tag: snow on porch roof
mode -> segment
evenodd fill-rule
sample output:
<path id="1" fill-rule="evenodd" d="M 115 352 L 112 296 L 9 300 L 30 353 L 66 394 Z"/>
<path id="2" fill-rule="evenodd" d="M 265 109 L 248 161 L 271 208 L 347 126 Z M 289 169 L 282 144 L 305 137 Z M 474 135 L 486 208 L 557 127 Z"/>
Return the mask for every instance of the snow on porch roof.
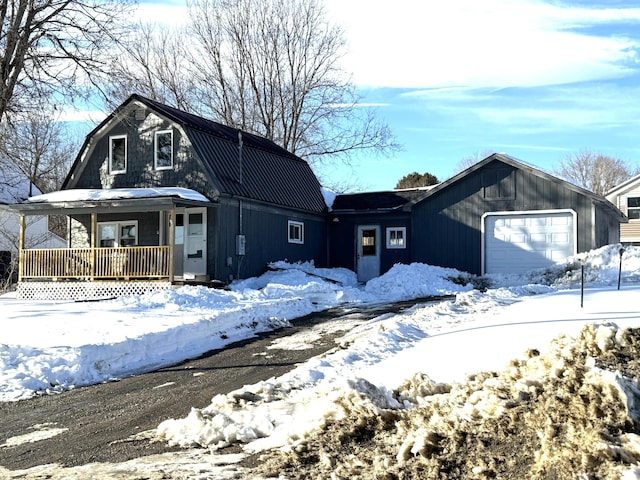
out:
<path id="1" fill-rule="evenodd" d="M 133 199 L 165 197 L 175 197 L 187 200 L 203 202 L 210 202 L 207 198 L 201 194 L 193 190 L 179 187 L 157 187 L 155 188 L 129 188 L 107 189 L 75 189 L 63 190 L 35 196 L 29 198 L 23 203 L 50 203 L 73 202 L 108 200 Z"/>

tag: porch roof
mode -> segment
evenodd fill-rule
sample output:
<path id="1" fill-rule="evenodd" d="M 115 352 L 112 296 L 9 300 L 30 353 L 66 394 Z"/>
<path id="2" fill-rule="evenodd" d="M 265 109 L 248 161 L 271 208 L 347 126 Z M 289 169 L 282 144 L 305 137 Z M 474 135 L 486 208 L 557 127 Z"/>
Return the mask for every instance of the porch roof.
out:
<path id="1" fill-rule="evenodd" d="M 70 215 L 75 214 L 119 212 L 125 213 L 145 211 L 157 211 L 170 210 L 177 207 L 199 206 L 204 207 L 213 207 L 218 205 L 197 192 L 182 188 L 129 188 L 104 190 L 94 189 L 72 189 L 31 197 L 22 203 L 11 205 L 10 208 L 24 215 Z"/>

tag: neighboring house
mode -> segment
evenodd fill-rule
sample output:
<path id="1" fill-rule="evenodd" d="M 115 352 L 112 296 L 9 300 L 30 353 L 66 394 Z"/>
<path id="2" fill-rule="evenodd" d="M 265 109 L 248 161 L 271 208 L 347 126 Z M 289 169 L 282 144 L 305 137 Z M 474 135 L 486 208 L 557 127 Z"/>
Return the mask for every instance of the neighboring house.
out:
<path id="1" fill-rule="evenodd" d="M 287 259 L 292 262 L 313 259 L 322 264 L 326 263 L 326 207 L 319 182 L 306 162 L 266 139 L 195 116 L 137 95 L 132 95 L 88 135 L 60 193 L 33 199 L 16 207 L 23 215 L 58 213 L 71 217 L 70 252 L 66 259 L 28 259 L 20 273 L 26 289 L 29 282 L 54 278 L 72 280 L 140 280 L 153 289 L 160 282 L 190 281 L 227 283 L 235 278 L 245 278 L 263 273 L 269 261 Z M 39 269 L 40 264 L 50 267 Z"/>
<path id="2" fill-rule="evenodd" d="M 627 220 L 615 206 L 602 197 L 550 175 L 503 154 L 493 154 L 450 179 L 430 189 L 378 194 L 343 195 L 336 197 L 332 208 L 330 264 L 355 269 L 362 281 L 379 275 L 396 262 L 421 262 L 444 267 L 450 267 L 476 274 L 495 273 L 518 273 L 549 266 L 574 254 L 619 241 L 619 224 Z"/>
<path id="3" fill-rule="evenodd" d="M 40 193 L 27 179 L 16 173 L 4 171 L 0 175 L 0 281 L 6 280 L 8 275 L 12 274 L 12 261 L 16 257 L 19 245 L 20 215 L 9 207 L 25 200 L 31 192 Z M 28 233 L 24 240 L 26 248 L 66 248 L 66 241 L 50 231 L 48 227 L 48 218 L 44 216 L 34 216 L 29 218 Z"/>
<path id="4" fill-rule="evenodd" d="M 345 267 L 356 271 L 361 282 L 380 275 L 397 263 L 422 262 L 477 274 L 522 272 L 551 265 L 576 253 L 619 241 L 619 224 L 627 218 L 608 200 L 529 166 L 506 155 L 494 154 L 443 183 L 432 187 L 336 196 L 328 209 L 319 183 L 308 163 L 262 137 L 242 132 L 139 96 L 133 95 L 89 134 L 60 192 L 34 197 L 12 208 L 23 216 L 63 214 L 70 218 L 69 248 L 62 251 L 25 249 L 21 252 L 19 293 L 23 298 L 90 297 L 137 293 L 187 282 L 225 285 L 234 279 L 259 275 L 275 260 L 314 261 L 317 266 Z"/>
<path id="5" fill-rule="evenodd" d="M 640 174 L 615 187 L 606 194 L 606 198 L 620 209 L 628 218 L 629 222 L 625 224 L 620 224 L 620 242 L 626 245 L 640 245 Z"/>

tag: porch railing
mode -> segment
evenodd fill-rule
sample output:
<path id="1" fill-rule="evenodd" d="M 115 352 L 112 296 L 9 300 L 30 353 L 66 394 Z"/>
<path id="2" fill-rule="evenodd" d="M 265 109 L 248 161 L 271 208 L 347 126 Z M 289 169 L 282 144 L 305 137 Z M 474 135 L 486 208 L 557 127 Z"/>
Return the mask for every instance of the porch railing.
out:
<path id="1" fill-rule="evenodd" d="M 38 249 L 22 250 L 20 254 L 19 275 L 22 280 L 37 279 L 81 279 L 85 280 L 122 279 L 170 279 L 170 266 L 172 261 L 169 246 L 136 246 L 134 247 L 104 248 Z"/>

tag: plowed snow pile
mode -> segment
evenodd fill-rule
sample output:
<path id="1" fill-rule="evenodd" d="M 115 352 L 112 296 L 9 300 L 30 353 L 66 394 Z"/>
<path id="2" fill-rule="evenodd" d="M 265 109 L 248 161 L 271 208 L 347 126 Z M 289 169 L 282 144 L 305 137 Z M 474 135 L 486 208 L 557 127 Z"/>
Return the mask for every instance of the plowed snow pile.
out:
<path id="1" fill-rule="evenodd" d="M 364 381 L 352 382 L 351 389 L 337 400 L 335 413 L 317 433 L 281 450 L 262 453 L 252 473 L 267 478 L 306 479 L 310 478 L 445 479 L 605 479 L 636 478 L 629 468 L 640 460 L 640 431 L 638 427 L 640 396 L 637 379 L 640 372 L 640 329 L 619 329 L 613 325 L 585 327 L 577 339 L 558 337 L 545 355 L 533 350 L 508 365 L 502 372 L 486 372 L 469 377 L 466 382 L 452 385 L 435 384 L 424 376 L 416 375 L 391 395 Z"/>

